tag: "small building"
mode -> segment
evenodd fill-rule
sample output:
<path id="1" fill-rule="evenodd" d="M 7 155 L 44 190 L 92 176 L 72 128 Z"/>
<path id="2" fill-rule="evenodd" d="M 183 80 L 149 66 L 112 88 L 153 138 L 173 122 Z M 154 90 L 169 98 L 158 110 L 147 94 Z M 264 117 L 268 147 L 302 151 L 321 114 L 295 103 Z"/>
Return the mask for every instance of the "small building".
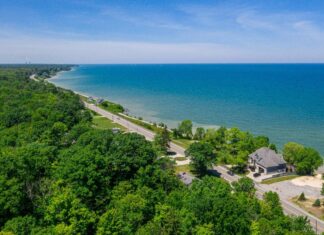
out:
<path id="1" fill-rule="evenodd" d="M 277 153 L 273 150 L 264 146 L 253 153 L 249 155 L 249 160 L 248 158 L 250 168 L 255 170 L 255 172 L 260 173 L 268 174 L 279 173 L 285 173 L 286 171 L 286 161 L 284 160 L 282 155 Z"/>
<path id="2" fill-rule="evenodd" d="M 99 99 L 96 99 L 96 103 L 99 104 L 103 103 L 105 100 L 101 98 L 97 98 Z"/>
<path id="3" fill-rule="evenodd" d="M 89 102 L 94 102 L 96 100 L 91 96 L 89 96 L 88 99 Z"/>

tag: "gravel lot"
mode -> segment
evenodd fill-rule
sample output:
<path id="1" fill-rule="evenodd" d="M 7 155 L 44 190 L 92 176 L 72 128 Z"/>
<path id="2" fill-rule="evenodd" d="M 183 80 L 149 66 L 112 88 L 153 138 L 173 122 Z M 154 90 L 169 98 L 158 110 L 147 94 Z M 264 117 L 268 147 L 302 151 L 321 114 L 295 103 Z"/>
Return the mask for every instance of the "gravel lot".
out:
<path id="1" fill-rule="evenodd" d="M 321 189 L 319 188 L 308 186 L 299 186 L 292 183 L 291 180 L 287 180 L 289 181 L 284 181 L 276 183 L 274 183 L 270 185 L 262 185 L 270 190 L 275 191 L 287 199 L 291 199 L 292 197 L 299 196 L 303 191 L 306 197 L 319 198 L 323 198 L 320 193 Z"/>

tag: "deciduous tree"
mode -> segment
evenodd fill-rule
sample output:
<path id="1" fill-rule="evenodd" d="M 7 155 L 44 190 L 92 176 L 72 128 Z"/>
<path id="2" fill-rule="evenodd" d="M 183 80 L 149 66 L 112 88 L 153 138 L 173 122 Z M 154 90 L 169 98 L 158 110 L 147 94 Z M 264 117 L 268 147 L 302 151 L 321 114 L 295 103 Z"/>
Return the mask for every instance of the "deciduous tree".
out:
<path id="1" fill-rule="evenodd" d="M 208 167 L 211 166 L 212 162 L 215 161 L 216 156 L 213 151 L 213 147 L 208 143 L 197 142 L 190 145 L 188 149 L 185 152 L 186 156 L 190 158 L 191 160 L 190 164 L 192 168 L 194 173 L 201 177 L 202 176 L 206 174 L 207 172 Z"/>
<path id="2" fill-rule="evenodd" d="M 191 120 L 184 120 L 179 124 L 178 129 L 179 133 L 184 137 L 190 139 L 191 139 L 193 135 L 192 133 L 192 129 L 193 125 Z"/>

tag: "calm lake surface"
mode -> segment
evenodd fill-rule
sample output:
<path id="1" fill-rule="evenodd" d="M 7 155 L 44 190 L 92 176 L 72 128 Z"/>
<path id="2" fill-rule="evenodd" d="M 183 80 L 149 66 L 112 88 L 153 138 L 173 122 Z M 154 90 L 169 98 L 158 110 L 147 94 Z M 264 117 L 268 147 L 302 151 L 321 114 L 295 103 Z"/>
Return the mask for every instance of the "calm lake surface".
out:
<path id="1" fill-rule="evenodd" d="M 196 125 L 208 127 L 217 126 L 238 127 L 258 135 L 266 135 L 281 148 L 287 141 L 295 141 L 316 148 L 324 155 L 324 64 L 202 64 L 170 65 L 81 65 L 69 72 L 62 73 L 51 81 L 60 86 L 89 95 L 104 98 L 121 104 L 129 110 L 131 114 L 142 117 L 147 120 L 166 123 L 171 127 L 175 127 L 180 120 L 191 119 Z"/>

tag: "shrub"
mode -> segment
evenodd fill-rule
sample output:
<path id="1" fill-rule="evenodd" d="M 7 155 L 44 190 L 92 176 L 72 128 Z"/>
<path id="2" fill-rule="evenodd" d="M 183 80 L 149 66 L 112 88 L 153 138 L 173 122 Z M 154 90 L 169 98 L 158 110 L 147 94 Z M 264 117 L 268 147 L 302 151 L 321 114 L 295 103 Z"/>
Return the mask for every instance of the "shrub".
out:
<path id="1" fill-rule="evenodd" d="M 304 192 L 303 191 L 299 197 L 298 196 L 298 201 L 305 201 L 306 199 Z"/>
<path id="2" fill-rule="evenodd" d="M 316 199 L 313 204 L 314 207 L 320 207 L 321 205 L 321 203 L 319 199 Z"/>

